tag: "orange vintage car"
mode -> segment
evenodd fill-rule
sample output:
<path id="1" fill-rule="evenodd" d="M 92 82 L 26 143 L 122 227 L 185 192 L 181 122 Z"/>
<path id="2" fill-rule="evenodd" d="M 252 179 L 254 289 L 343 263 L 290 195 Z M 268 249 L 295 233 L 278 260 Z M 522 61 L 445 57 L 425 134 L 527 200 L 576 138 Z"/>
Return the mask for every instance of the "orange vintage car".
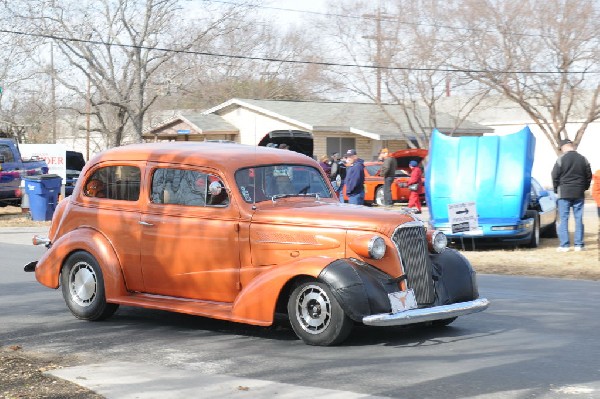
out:
<path id="1" fill-rule="evenodd" d="M 420 323 L 449 324 L 455 317 L 484 310 L 489 302 L 478 295 L 475 273 L 465 258 L 447 247 L 444 233 L 428 230 L 423 222 L 410 213 L 340 204 L 317 162 L 302 154 L 271 148 L 221 143 L 185 143 L 136 144 L 112 149 L 87 162 L 71 196 L 60 202 L 54 215 L 48 237 L 34 237 L 34 242 L 49 247 L 40 260 L 24 266 L 46 287 L 61 289 L 68 308 L 78 319 L 101 320 L 113 315 L 119 305 L 166 310 L 262 326 L 273 325 L 276 314 L 286 314 L 295 333 L 309 345 L 334 345 L 343 341 L 356 323 L 384 326 Z"/>
<path id="2" fill-rule="evenodd" d="M 424 149 L 407 149 L 394 152 L 390 156 L 396 158 L 397 164 L 396 176 L 391 187 L 392 199 L 393 203 L 400 202 L 408 202 L 410 191 L 407 183 L 410 177 L 410 173 L 409 162 L 414 160 L 420 163 L 428 155 L 428 150 Z M 380 174 L 382 163 L 381 161 L 372 161 L 370 162 L 365 162 L 365 203 L 368 204 L 384 205 L 384 179 Z M 426 199 L 423 193 L 422 200 Z"/>

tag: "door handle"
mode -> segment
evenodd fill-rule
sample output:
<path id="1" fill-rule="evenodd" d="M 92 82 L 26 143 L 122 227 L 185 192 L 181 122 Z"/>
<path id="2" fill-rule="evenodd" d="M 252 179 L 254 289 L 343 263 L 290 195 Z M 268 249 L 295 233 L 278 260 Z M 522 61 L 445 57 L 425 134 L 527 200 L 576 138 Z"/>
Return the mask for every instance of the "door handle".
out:
<path id="1" fill-rule="evenodd" d="M 137 222 L 141 225 L 146 226 L 154 226 L 152 225 L 154 224 L 150 223 L 143 221 L 141 221 Z"/>

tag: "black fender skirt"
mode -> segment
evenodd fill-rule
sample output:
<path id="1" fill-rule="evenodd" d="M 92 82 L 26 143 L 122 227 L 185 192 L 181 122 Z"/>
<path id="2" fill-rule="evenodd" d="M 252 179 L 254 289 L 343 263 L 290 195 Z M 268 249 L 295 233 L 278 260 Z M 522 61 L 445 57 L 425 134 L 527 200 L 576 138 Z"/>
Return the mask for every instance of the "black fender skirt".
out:
<path id="1" fill-rule="evenodd" d="M 339 259 L 330 264 L 319 274 L 319 279 L 327 284 L 347 315 L 354 321 L 361 322 L 364 316 L 375 314 L 391 312 L 391 305 L 387 294 L 399 290 L 398 282 L 392 279 L 392 277 L 368 264 L 355 259 Z"/>
<path id="2" fill-rule="evenodd" d="M 354 321 L 361 322 L 364 316 L 392 312 L 388 294 L 399 290 L 399 280 L 364 262 L 353 258 L 336 260 L 323 269 L 318 278 L 329 286 L 334 296 L 349 317 Z M 434 306 L 445 305 L 473 300 L 479 297 L 475 273 L 468 260 L 457 251 L 447 248 L 443 253 L 430 255 L 433 281 L 436 295 Z"/>
<path id="3" fill-rule="evenodd" d="M 433 264 L 433 276 L 435 284 L 436 297 L 436 301 L 435 305 L 446 305 L 461 302 L 471 301 L 477 299 L 479 295 L 476 279 L 476 274 L 468 260 L 459 252 L 451 248 L 447 248 L 440 254 L 431 254 L 430 258 Z"/>

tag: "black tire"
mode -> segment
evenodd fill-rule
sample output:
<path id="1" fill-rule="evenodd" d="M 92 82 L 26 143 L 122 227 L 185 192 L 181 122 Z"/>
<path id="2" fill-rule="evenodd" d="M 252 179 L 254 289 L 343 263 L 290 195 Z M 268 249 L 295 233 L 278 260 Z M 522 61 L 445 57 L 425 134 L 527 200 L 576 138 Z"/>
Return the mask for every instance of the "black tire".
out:
<path id="1" fill-rule="evenodd" d="M 289 298 L 287 307 L 289 319 L 292 327 L 297 336 L 309 345 L 324 346 L 337 345 L 344 341 L 352 330 L 353 322 L 345 313 L 327 285 L 321 282 L 304 280 L 298 283 Z"/>
<path id="2" fill-rule="evenodd" d="M 60 278 L 63 296 L 68 307 L 75 317 L 79 319 L 92 321 L 103 320 L 113 315 L 118 308 L 118 304 L 110 304 L 106 302 L 104 284 L 102 271 L 94 257 L 87 252 L 82 251 L 78 251 L 69 256 L 62 269 Z"/>
<path id="3" fill-rule="evenodd" d="M 533 218 L 534 224 L 532 234 L 530 240 L 527 245 L 527 247 L 532 248 L 538 248 L 540 241 L 540 228 L 539 215 L 537 211 L 527 211 L 525 217 L 528 218 Z"/>
<path id="4" fill-rule="evenodd" d="M 545 228 L 543 232 L 543 236 L 547 238 L 556 238 L 558 237 L 557 230 L 556 221 L 555 221 L 549 225 Z"/>
<path id="5" fill-rule="evenodd" d="M 437 327 L 435 328 L 443 327 L 447 326 L 454 322 L 457 318 L 458 317 L 453 317 L 453 318 L 438 320 L 432 321 L 431 324 L 432 327 Z"/>
<path id="6" fill-rule="evenodd" d="M 378 186 L 375 191 L 373 203 L 377 205 L 378 206 L 385 206 L 384 195 L 384 187 L 382 186 Z"/>

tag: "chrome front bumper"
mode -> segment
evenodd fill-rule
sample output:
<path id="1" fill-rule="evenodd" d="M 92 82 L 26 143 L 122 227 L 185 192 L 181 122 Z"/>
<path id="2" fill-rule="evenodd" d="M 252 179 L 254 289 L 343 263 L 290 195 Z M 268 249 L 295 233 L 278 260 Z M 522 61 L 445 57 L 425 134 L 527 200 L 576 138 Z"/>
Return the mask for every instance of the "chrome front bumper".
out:
<path id="1" fill-rule="evenodd" d="M 429 308 L 413 309 L 393 314 L 387 313 L 377 314 L 364 317 L 362 321 L 365 325 L 382 326 L 391 326 L 406 325 L 431 321 L 448 319 L 473 313 L 481 312 L 489 306 L 489 301 L 485 298 L 480 298 L 472 301 L 456 303 L 448 305 L 437 306 Z"/>

